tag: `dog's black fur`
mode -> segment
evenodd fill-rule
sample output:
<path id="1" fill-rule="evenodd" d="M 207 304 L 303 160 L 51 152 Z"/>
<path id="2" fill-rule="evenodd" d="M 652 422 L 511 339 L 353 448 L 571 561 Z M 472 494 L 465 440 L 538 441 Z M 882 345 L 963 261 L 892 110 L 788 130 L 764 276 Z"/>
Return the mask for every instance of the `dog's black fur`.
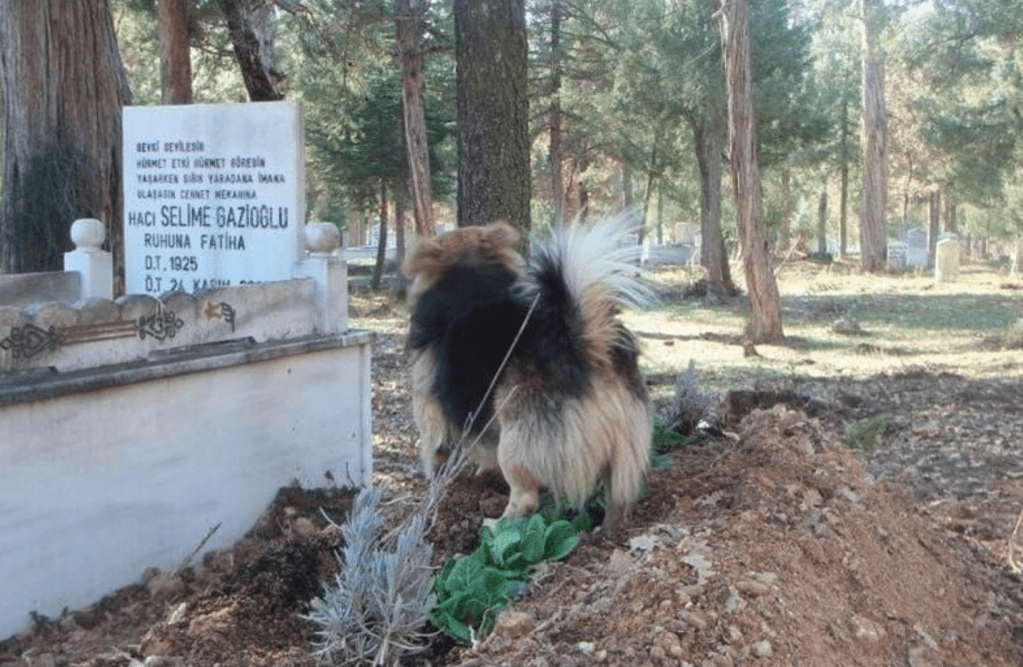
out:
<path id="1" fill-rule="evenodd" d="M 518 276 L 504 267 L 455 262 L 440 280 L 417 301 L 412 314 L 409 341 L 410 348 L 417 351 L 428 350 L 432 353 L 437 369 L 432 382 L 432 389 L 448 420 L 474 435 L 487 424 L 493 413 L 493 393 L 480 404 L 529 311 L 513 294 L 513 288 Z"/>

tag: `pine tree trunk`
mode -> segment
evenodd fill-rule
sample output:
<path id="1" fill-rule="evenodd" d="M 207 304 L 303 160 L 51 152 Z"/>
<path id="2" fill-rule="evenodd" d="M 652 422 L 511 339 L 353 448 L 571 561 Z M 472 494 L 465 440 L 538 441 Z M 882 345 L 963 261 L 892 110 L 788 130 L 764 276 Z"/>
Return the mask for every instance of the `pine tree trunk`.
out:
<path id="1" fill-rule="evenodd" d="M 277 89 L 277 84 L 282 76 L 276 71 L 274 49 L 274 37 L 270 24 L 275 12 L 274 0 L 220 0 L 220 4 L 226 19 L 236 59 L 239 64 L 248 94 L 251 101 L 274 101 L 283 99 L 283 95 Z"/>
<path id="2" fill-rule="evenodd" d="M 553 215 L 555 225 L 559 226 L 564 223 L 565 195 L 563 176 L 562 115 L 561 98 L 562 76 L 562 64 L 560 52 L 561 24 L 562 13 L 561 0 L 551 0 L 551 40 L 552 74 L 552 99 L 550 115 L 550 136 L 549 159 L 551 170 Z"/>
<path id="3" fill-rule="evenodd" d="M 647 221 L 649 218 L 649 212 L 652 195 L 657 182 L 657 174 L 654 169 L 650 169 L 647 174 L 646 184 L 645 186 L 639 240 L 641 245 L 645 242 L 647 234 Z M 652 164 L 656 164 L 656 149 L 651 159 Z"/>
<path id="4" fill-rule="evenodd" d="M 946 193 L 945 202 L 944 225 L 944 231 L 953 234 L 958 234 L 958 227 L 956 217 L 957 210 L 956 205 L 951 196 Z"/>
<path id="5" fill-rule="evenodd" d="M 724 247 L 721 223 L 722 144 L 724 118 L 721 109 L 715 109 L 700 117 L 691 117 L 690 122 L 693 132 L 700 178 L 701 265 L 706 273 L 706 302 L 711 305 L 719 304 L 725 296 L 735 291 L 730 279 L 727 255 Z"/>
<path id="6" fill-rule="evenodd" d="M 839 244 L 838 255 L 841 260 L 847 259 L 848 223 L 847 211 L 848 202 L 850 150 L 849 143 L 850 136 L 849 125 L 849 101 L 843 96 L 840 114 L 840 153 L 839 157 L 840 183 L 839 222 Z"/>
<path id="7" fill-rule="evenodd" d="M 885 212 L 887 189 L 887 125 L 884 94 L 884 63 L 876 45 L 873 32 L 871 0 L 863 0 L 863 22 L 864 26 L 863 49 L 863 164 L 864 176 L 861 207 L 860 234 L 861 269 L 867 273 L 886 269 L 887 239 Z"/>
<path id="8" fill-rule="evenodd" d="M 730 132 L 730 163 L 738 217 L 738 228 L 743 258 L 744 272 L 750 299 L 751 315 L 747 333 L 752 343 L 781 343 L 783 339 L 780 298 L 772 267 L 762 209 L 761 181 L 758 161 L 756 124 L 752 86 L 752 69 L 750 57 L 749 0 L 733 0 L 724 7 L 725 64 L 728 93 L 728 108 Z"/>
<path id="9" fill-rule="evenodd" d="M 657 240 L 658 244 L 664 244 L 664 183 L 663 179 L 659 179 L 657 186 L 657 207 L 656 218 Z"/>
<path id="10" fill-rule="evenodd" d="M 622 206 L 624 210 L 629 211 L 634 207 L 634 198 L 633 175 L 631 166 L 627 163 L 623 161 L 622 166 Z"/>
<path id="11" fill-rule="evenodd" d="M 160 0 L 157 6 L 158 12 L 158 39 L 160 47 L 160 68 L 161 72 L 162 104 L 191 104 L 193 99 L 192 74 L 190 56 L 190 36 L 188 4 L 185 0 Z"/>
<path id="12" fill-rule="evenodd" d="M 124 261 L 121 184 L 121 105 L 130 103 L 131 95 L 117 46 L 109 0 L 0 0 L 0 97 L 3 101 L 3 197 L 0 206 L 0 271 L 11 273 L 62 269 L 62 253 L 70 249 L 69 228 L 75 218 L 90 217 L 101 219 L 107 226 L 107 247 L 113 252 L 116 277 L 115 289 L 123 290 Z"/>
<path id="13" fill-rule="evenodd" d="M 848 161 L 843 159 L 840 168 L 840 178 L 839 229 L 840 236 L 839 245 L 839 255 L 840 259 L 846 259 L 848 254 L 847 246 L 848 240 L 848 224 L 847 211 L 849 179 L 849 170 Z"/>
<path id="14" fill-rule="evenodd" d="M 386 260 L 387 238 L 388 207 L 387 192 L 387 182 L 385 178 L 381 178 L 380 187 L 380 194 L 379 213 L 380 217 L 379 226 L 379 234 L 376 259 L 370 285 L 373 290 L 379 289 L 381 283 Z"/>
<path id="15" fill-rule="evenodd" d="M 435 230 L 432 212 L 432 188 L 422 75 L 423 57 L 418 36 L 421 32 L 429 9 L 429 0 L 417 0 L 413 8 L 411 0 L 394 0 L 394 6 L 399 60 L 402 74 L 402 96 L 406 152 L 408 157 L 414 222 L 416 233 L 421 236 L 435 236 Z"/>
<path id="16" fill-rule="evenodd" d="M 826 185 L 819 196 L 818 209 L 818 255 L 823 259 L 827 253 L 827 209 L 828 199 Z"/>
<path id="17" fill-rule="evenodd" d="M 789 250 L 791 238 L 791 223 L 794 212 L 794 200 L 791 187 L 791 170 L 787 167 L 782 170 L 781 185 L 782 207 L 781 218 L 779 222 L 776 246 L 776 250 L 781 256 Z"/>
<path id="18" fill-rule="evenodd" d="M 405 233 L 406 193 L 399 189 L 396 193 L 395 198 L 395 231 L 396 253 L 395 258 L 397 266 L 400 267 L 404 261 L 405 257 L 405 246 L 406 242 Z M 399 280 L 403 277 L 399 270 Z"/>
<path id="19" fill-rule="evenodd" d="M 530 205 L 531 173 L 528 122 L 528 86 L 527 77 L 528 55 L 524 0 L 455 0 L 458 132 L 460 153 L 457 202 L 459 226 L 486 224 L 495 220 L 506 220 L 524 232 L 530 228 Z"/>
<path id="20" fill-rule="evenodd" d="M 934 190 L 929 197 L 929 226 L 928 249 L 928 267 L 933 268 L 936 262 L 936 248 L 937 240 L 940 230 L 940 193 Z"/>

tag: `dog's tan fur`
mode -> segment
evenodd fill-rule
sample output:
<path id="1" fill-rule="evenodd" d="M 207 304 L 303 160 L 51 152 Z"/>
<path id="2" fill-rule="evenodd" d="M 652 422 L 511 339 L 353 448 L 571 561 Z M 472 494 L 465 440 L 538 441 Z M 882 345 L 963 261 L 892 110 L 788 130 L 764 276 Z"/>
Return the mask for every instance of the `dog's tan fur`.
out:
<path id="1" fill-rule="evenodd" d="M 512 368 L 498 387 L 496 403 L 503 406 L 498 415 L 500 430 L 497 461 L 512 491 L 504 515 L 519 516 L 537 511 L 541 487 L 546 487 L 560 500 L 579 507 L 592 495 L 599 480 L 604 483 L 607 503 L 605 525 L 611 531 L 618 529 L 639 495 L 648 467 L 652 417 L 647 400 L 636 395 L 611 367 L 603 367 L 595 374 L 591 391 L 580 399 L 567 398 L 560 407 L 560 420 L 547 420 L 538 406 L 549 400 L 541 386 L 531 383 L 527 373 Z"/>

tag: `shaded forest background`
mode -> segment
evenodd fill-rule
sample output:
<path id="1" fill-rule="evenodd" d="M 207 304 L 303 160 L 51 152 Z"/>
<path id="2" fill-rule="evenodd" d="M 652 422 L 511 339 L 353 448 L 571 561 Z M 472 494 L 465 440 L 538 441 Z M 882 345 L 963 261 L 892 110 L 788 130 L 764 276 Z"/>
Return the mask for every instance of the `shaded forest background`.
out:
<path id="1" fill-rule="evenodd" d="M 1023 230 L 1023 191 L 1020 187 L 1022 113 L 1020 44 L 1023 2 L 1006 0 L 780 0 L 751 3 L 750 32 L 756 136 L 763 188 L 763 219 L 775 253 L 784 254 L 796 238 L 818 239 L 809 249 L 836 255 L 858 250 L 864 175 L 864 62 L 881 68 L 884 175 L 882 210 L 888 238 L 918 224 L 960 234 L 977 253 L 989 250 L 987 243 L 1014 239 Z M 307 201 L 310 218 L 333 221 L 350 230 L 349 243 L 364 243 L 367 228 L 383 215 L 397 231 L 455 220 L 459 178 L 456 67 L 456 3 L 424 0 L 367 1 L 353 0 L 109 0 L 132 104 L 297 99 L 303 102 L 308 155 Z M 525 4 L 528 62 L 529 217 L 535 225 L 581 214 L 597 215 L 634 207 L 658 242 L 675 240 L 679 223 L 718 224 L 728 253 L 737 243 L 734 201 L 728 174 L 727 98 L 720 9 L 714 0 L 528 0 Z M 404 150 L 403 83 L 418 70 L 429 150 L 431 220 L 411 222 L 417 191 Z M 719 248 L 705 242 L 705 254 Z"/>

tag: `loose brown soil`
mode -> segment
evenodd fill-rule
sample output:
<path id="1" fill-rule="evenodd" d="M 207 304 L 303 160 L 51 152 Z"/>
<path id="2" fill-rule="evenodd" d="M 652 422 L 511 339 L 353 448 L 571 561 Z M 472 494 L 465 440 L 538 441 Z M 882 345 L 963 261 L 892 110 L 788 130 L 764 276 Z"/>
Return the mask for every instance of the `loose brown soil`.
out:
<path id="1" fill-rule="evenodd" d="M 833 665 L 1008 666 L 1023 664 L 1023 581 L 1010 564 L 1023 562 L 1023 536 L 1012 532 L 1023 507 L 1023 383 L 1017 379 L 983 380 L 917 368 L 859 379 L 786 378 L 745 382 L 720 403 L 721 432 L 700 436 L 694 445 L 672 451 L 656 470 L 625 534 L 615 542 L 591 533 L 566 561 L 539 570 L 527 594 L 500 618 L 494 635 L 474 647 L 454 646 L 439 636 L 413 665 L 739 665 L 824 667 Z M 309 666 L 313 626 L 301 616 L 334 572 L 339 533 L 323 515 L 341 524 L 353 497 L 345 490 L 286 488 L 242 541 L 178 573 L 149 573 L 145 582 L 116 591 L 85 610 L 70 610 L 57 619 L 36 618 L 30 631 L 0 642 L 0 667 L 45 666 L 134 667 L 138 665 Z M 374 348 L 375 483 L 386 491 L 388 516 L 396 523 L 424 493 L 409 415 L 402 336 L 394 332 L 381 334 Z M 456 481 L 430 535 L 437 562 L 473 548 L 481 519 L 500 515 L 505 499 L 499 479 L 468 477 Z M 883 419 L 876 446 L 855 452 L 842 442 L 851 429 L 880 415 Z"/>

